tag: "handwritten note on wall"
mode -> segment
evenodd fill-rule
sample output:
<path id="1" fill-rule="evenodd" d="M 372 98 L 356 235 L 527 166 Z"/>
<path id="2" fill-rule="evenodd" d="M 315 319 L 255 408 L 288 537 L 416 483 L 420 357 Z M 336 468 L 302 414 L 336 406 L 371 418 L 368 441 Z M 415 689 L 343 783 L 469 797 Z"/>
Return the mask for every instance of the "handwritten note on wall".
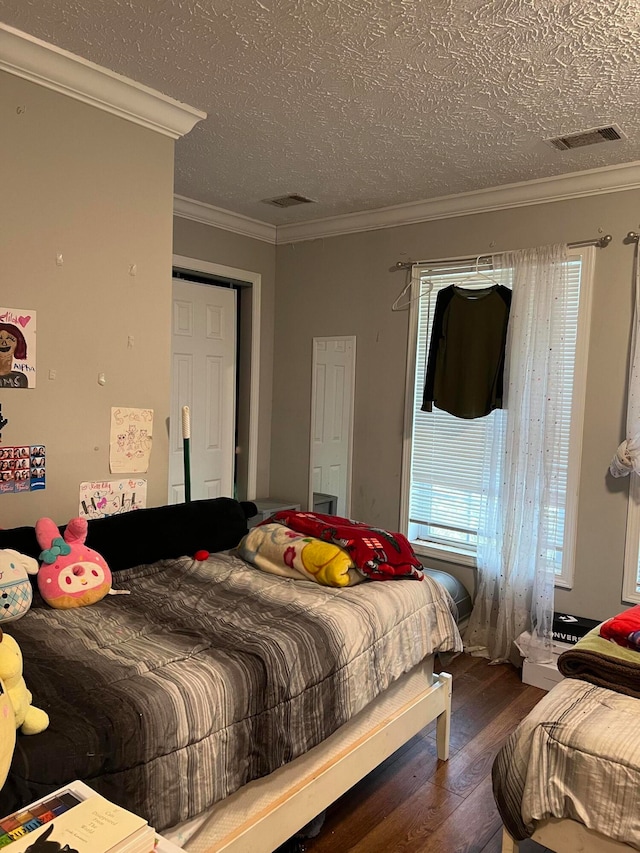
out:
<path id="1" fill-rule="evenodd" d="M 110 472 L 115 473 L 140 473 L 147 472 L 152 444 L 153 418 L 153 410 L 121 407 L 113 407 L 111 411 L 110 450 Z"/>
<path id="2" fill-rule="evenodd" d="M 80 483 L 79 516 L 89 518 L 99 518 L 119 514 L 146 507 L 147 480 L 138 478 L 129 478 L 112 481 L 93 481 Z"/>

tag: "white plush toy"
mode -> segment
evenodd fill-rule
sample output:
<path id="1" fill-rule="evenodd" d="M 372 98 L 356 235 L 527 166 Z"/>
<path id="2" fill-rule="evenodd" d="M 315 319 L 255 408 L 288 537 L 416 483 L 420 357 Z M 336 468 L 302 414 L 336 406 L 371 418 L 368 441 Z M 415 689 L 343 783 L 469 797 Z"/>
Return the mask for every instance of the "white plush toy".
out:
<path id="1" fill-rule="evenodd" d="M 23 675 L 23 662 L 22 653 L 18 644 L 15 639 L 0 630 L 0 677 L 11 702 L 15 717 L 15 728 L 20 728 L 25 735 L 36 734 L 47 728 L 49 724 L 49 718 L 45 711 L 31 705 L 32 695 L 27 688 Z"/>
<path id="2" fill-rule="evenodd" d="M 11 549 L 2 549 L 0 553 L 0 623 L 10 622 L 23 616 L 30 608 L 32 601 L 32 586 L 28 576 L 30 574 L 34 575 L 38 574 L 39 564 L 35 559 Z"/>

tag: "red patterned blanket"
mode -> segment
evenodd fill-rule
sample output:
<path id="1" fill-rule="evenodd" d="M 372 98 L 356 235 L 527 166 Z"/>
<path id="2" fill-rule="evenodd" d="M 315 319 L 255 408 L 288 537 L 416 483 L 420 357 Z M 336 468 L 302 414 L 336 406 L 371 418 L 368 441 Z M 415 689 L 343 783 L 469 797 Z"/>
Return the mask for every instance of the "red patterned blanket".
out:
<path id="1" fill-rule="evenodd" d="M 423 580 L 423 567 L 404 535 L 369 526 L 363 523 L 336 516 L 290 510 L 280 510 L 262 524 L 277 522 L 297 532 L 336 544 L 345 550 L 350 556 L 355 566 L 366 578 L 377 580 L 383 580 L 403 578 Z"/>

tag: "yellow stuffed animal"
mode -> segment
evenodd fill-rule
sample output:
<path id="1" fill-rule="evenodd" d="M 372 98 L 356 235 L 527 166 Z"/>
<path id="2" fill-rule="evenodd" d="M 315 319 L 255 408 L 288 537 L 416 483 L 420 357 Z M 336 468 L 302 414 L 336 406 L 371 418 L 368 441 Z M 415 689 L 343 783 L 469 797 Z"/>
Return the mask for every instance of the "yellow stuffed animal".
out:
<path id="1" fill-rule="evenodd" d="M 31 705 L 32 695 L 26 686 L 23 676 L 23 660 L 21 651 L 15 639 L 0 630 L 0 678 L 4 682 L 4 686 L 12 705 L 15 717 L 15 728 L 20 728 L 25 735 L 36 734 L 46 729 L 49 724 L 49 718 L 45 711 Z"/>
<path id="2" fill-rule="evenodd" d="M 14 714 L 12 704 L 4 685 L 0 680 L 0 789 L 3 786 L 9 771 L 15 746 L 16 736 L 16 727 L 14 723 Z"/>

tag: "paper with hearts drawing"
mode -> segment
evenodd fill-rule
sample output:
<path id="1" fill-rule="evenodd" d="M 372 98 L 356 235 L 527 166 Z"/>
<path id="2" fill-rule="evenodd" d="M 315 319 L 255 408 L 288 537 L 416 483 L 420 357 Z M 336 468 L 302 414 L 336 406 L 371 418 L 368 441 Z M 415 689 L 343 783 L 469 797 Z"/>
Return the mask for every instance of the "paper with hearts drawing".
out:
<path id="1" fill-rule="evenodd" d="M 0 389 L 11 388 L 21 389 L 34 388 L 36 384 L 36 311 L 29 309 L 0 307 Z"/>

